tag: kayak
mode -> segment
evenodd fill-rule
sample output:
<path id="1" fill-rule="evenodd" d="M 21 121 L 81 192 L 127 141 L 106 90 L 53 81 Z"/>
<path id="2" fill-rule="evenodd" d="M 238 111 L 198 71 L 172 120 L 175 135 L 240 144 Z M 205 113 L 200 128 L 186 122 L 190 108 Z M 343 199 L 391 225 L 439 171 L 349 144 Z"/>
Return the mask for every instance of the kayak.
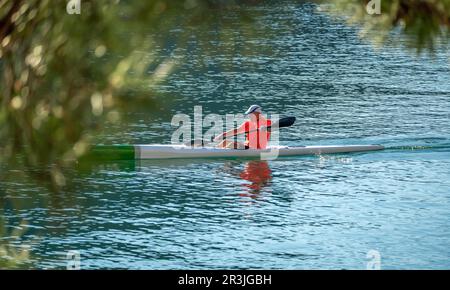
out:
<path id="1" fill-rule="evenodd" d="M 296 147 L 286 146 L 276 146 L 261 150 L 251 149 L 244 150 L 234 149 L 226 149 L 210 147 L 193 147 L 182 145 L 98 145 L 93 148 L 91 154 L 95 159 L 110 160 L 154 159 L 192 158 L 252 158 L 264 156 L 270 156 L 269 153 L 278 154 L 277 156 L 289 156 L 312 155 L 360 152 L 376 151 L 385 149 L 380 145 L 338 145 L 316 146 L 300 146 Z"/>

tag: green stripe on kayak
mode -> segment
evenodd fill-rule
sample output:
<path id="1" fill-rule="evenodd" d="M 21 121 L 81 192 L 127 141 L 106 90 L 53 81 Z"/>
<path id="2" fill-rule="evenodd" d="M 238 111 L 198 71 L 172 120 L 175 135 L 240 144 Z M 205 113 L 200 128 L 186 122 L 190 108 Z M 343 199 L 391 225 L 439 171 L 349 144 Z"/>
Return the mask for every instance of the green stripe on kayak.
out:
<path id="1" fill-rule="evenodd" d="M 83 159 L 92 160 L 135 160 L 135 146 L 129 145 L 96 145 L 91 150 Z"/>

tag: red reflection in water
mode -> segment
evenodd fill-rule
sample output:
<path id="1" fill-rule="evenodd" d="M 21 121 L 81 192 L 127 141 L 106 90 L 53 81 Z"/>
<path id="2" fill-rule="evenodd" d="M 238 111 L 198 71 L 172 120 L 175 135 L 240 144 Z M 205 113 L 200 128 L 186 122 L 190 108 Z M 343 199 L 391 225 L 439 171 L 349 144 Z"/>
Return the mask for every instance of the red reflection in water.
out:
<path id="1" fill-rule="evenodd" d="M 247 193 L 241 194 L 239 195 L 253 198 L 257 198 L 263 188 L 267 186 L 270 182 L 272 178 L 272 173 L 267 161 L 249 161 L 245 166 L 244 170 L 239 175 L 242 179 L 250 182 L 250 184 L 246 183 L 242 185 L 247 188 Z"/>

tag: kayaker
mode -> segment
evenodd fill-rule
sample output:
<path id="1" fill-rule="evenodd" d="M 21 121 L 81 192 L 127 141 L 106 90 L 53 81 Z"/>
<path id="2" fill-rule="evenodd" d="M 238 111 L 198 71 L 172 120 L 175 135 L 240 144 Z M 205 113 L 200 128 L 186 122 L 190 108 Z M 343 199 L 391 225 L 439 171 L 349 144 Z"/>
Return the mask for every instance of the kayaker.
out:
<path id="1" fill-rule="evenodd" d="M 270 119 L 265 118 L 262 113 L 262 108 L 258 105 L 253 105 L 244 113 L 251 118 L 246 121 L 236 129 L 232 129 L 217 136 L 214 140 L 215 142 L 222 141 L 216 146 L 220 148 L 243 149 L 266 149 L 271 135 L 270 131 L 264 130 L 264 127 L 271 126 L 272 123 Z M 240 142 L 232 141 L 224 139 L 231 137 L 245 133 L 245 143 Z"/>

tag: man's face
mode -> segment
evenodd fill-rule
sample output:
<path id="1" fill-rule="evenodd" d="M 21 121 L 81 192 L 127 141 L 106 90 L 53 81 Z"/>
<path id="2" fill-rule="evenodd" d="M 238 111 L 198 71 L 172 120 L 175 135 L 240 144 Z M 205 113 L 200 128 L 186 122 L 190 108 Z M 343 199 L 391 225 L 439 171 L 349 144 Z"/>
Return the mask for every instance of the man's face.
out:
<path id="1" fill-rule="evenodd" d="M 254 121 L 255 121 L 260 117 L 261 113 L 259 112 L 254 112 L 249 115 L 251 120 Z"/>

